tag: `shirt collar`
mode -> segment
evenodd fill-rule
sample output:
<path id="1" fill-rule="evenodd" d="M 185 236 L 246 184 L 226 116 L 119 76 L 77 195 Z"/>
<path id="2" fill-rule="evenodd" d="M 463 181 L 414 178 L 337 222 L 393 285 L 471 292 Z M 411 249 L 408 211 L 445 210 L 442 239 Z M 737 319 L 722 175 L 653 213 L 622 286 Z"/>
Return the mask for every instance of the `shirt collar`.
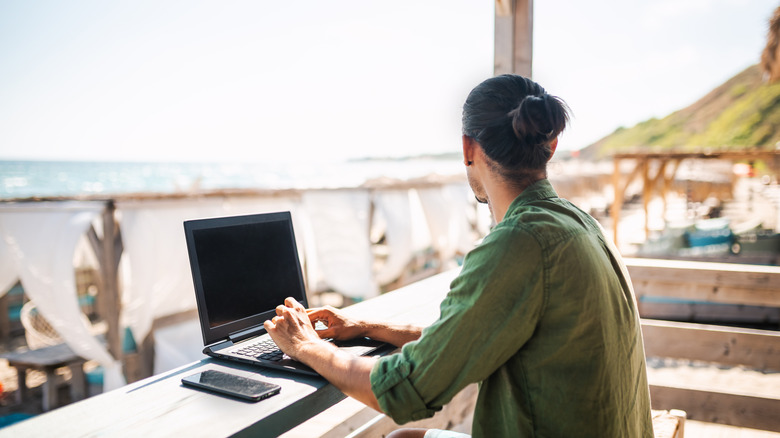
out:
<path id="1" fill-rule="evenodd" d="M 539 200 L 552 198 L 556 198 L 559 196 L 547 178 L 535 182 L 523 190 L 523 191 L 510 205 L 508 212 L 518 206 L 527 204 Z"/>

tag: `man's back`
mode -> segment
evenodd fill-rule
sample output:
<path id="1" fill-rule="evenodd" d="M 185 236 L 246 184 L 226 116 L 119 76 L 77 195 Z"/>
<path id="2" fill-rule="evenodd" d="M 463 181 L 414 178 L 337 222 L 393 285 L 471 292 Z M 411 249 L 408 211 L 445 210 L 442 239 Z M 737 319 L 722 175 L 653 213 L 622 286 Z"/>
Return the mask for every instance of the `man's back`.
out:
<path id="1" fill-rule="evenodd" d="M 517 263 L 528 263 L 530 255 L 538 251 L 542 281 L 533 293 L 543 294 L 542 303 L 538 311 L 528 316 L 536 321 L 532 336 L 503 366 L 482 384 L 482 399 L 504 399 L 500 405 L 519 405 L 520 412 L 506 412 L 506 419 L 490 418 L 489 424 L 475 424 L 475 436 L 478 428 L 484 427 L 486 432 L 495 432 L 495 422 L 509 424 L 517 421 L 526 436 L 652 436 L 649 398 L 640 325 L 633 294 L 621 260 L 610 248 L 595 220 L 566 201 L 553 196 L 552 189 L 538 184 L 513 204 L 502 222 L 493 232 L 497 240 L 506 234 L 503 244 L 513 246 L 508 252 L 518 254 Z M 518 293 L 526 293 L 526 285 L 519 285 Z"/>
<path id="2" fill-rule="evenodd" d="M 442 304 L 440 319 L 424 330 L 422 338 L 403 347 L 402 354 L 381 359 L 372 372 L 373 389 L 383 410 L 401 423 L 431 415 L 469 383 L 481 382 L 472 432 L 474 436 L 652 436 L 649 400 L 639 322 L 633 296 L 595 221 L 557 196 L 546 179 L 531 186 L 512 203 L 503 221 L 466 258 L 463 269 Z"/>

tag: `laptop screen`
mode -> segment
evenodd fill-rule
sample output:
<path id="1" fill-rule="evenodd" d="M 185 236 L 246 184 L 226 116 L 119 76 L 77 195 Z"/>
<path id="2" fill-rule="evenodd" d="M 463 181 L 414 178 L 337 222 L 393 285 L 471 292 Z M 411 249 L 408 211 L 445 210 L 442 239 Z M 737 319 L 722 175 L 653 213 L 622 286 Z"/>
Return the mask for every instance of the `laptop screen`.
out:
<path id="1" fill-rule="evenodd" d="M 185 221 L 185 231 L 204 340 L 207 345 L 226 338 L 228 335 L 260 325 L 275 314 L 275 308 L 291 295 L 306 306 L 305 291 L 290 212 L 275 213 Z"/>

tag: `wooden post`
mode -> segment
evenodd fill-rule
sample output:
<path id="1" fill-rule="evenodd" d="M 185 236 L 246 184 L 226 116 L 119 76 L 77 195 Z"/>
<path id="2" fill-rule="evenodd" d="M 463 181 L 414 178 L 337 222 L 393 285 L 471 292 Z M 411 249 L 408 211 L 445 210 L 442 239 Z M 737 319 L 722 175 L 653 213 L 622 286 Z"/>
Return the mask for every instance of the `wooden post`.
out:
<path id="1" fill-rule="evenodd" d="M 611 212 L 613 223 L 613 232 L 614 242 L 617 247 L 618 243 L 618 227 L 621 211 L 626 189 L 634 179 L 644 168 L 645 164 L 645 160 L 639 160 L 632 172 L 624 182 L 622 182 L 620 167 L 620 158 L 614 156 L 614 168 L 612 182 L 615 194 L 615 198 L 612 205 Z"/>
<path id="2" fill-rule="evenodd" d="M 623 199 L 623 192 L 621 183 L 620 164 L 620 158 L 614 158 L 614 167 L 612 181 L 614 193 L 614 199 L 611 207 L 611 211 L 613 231 L 613 240 L 616 247 L 618 244 L 618 227 Z"/>
<path id="3" fill-rule="evenodd" d="M 658 186 L 659 179 L 665 182 L 665 176 L 668 159 L 661 159 L 660 164 L 655 176 L 652 180 L 651 196 L 656 190 L 660 190 L 662 199 L 663 206 L 662 215 L 662 219 L 665 221 L 667 205 L 666 194 L 666 187 L 659 189 Z"/>
<path id="4" fill-rule="evenodd" d="M 666 175 L 665 170 L 661 175 L 663 179 L 662 181 L 663 185 L 662 191 L 663 201 L 663 217 L 665 222 L 668 208 L 668 202 L 667 197 L 669 189 L 679 167 L 682 159 L 675 159 L 673 169 L 670 175 Z"/>
<path id="5" fill-rule="evenodd" d="M 532 74 L 532 62 L 533 8 L 533 0 L 496 0 L 495 7 L 494 62 L 494 75 L 509 74 L 518 74 L 530 78 Z"/>
<path id="6" fill-rule="evenodd" d="M 113 201 L 108 201 L 102 216 L 103 237 L 99 238 L 94 228 L 90 228 L 88 235 L 92 248 L 99 262 L 100 268 L 100 314 L 106 320 L 108 327 L 106 335 L 109 353 L 117 360 L 122 360 L 122 334 L 119 322 L 119 318 L 121 310 L 121 302 L 118 281 L 118 267 L 123 247 L 120 231 L 115 220 L 115 206 Z"/>
<path id="7" fill-rule="evenodd" d="M 645 239 L 649 239 L 649 204 L 652 193 L 652 185 L 649 175 L 649 159 L 644 159 L 641 164 L 643 180 L 642 195 L 643 208 L 644 212 L 644 223 Z"/>
<path id="8" fill-rule="evenodd" d="M 658 187 L 659 179 L 663 179 L 663 186 L 661 193 L 663 204 L 663 210 L 662 217 L 665 219 L 667 207 L 667 202 L 666 198 L 668 187 L 666 176 L 665 176 L 668 159 L 664 158 L 660 158 L 660 163 L 654 177 L 651 177 L 649 173 L 649 159 L 645 159 L 642 166 L 643 172 L 643 202 L 645 218 L 645 237 L 649 240 L 649 204 Z"/>

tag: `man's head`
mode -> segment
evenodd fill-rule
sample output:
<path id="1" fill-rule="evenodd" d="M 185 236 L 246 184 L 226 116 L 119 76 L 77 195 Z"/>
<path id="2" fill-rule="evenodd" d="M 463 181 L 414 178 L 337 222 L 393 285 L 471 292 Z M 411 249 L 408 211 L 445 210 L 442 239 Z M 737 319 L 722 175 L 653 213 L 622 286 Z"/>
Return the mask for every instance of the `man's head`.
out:
<path id="1" fill-rule="evenodd" d="M 557 145 L 557 137 L 564 129 L 569 119 L 568 108 L 562 100 L 549 94 L 534 81 L 518 75 L 501 75 L 484 81 L 472 90 L 465 102 L 462 116 L 464 144 L 473 142 L 478 145 L 494 173 L 508 184 L 520 188 L 527 186 L 537 180 L 546 177 L 546 166 Z M 473 181 L 470 175 L 470 181 L 480 202 L 485 202 L 486 198 L 480 192 L 479 181 Z"/>

